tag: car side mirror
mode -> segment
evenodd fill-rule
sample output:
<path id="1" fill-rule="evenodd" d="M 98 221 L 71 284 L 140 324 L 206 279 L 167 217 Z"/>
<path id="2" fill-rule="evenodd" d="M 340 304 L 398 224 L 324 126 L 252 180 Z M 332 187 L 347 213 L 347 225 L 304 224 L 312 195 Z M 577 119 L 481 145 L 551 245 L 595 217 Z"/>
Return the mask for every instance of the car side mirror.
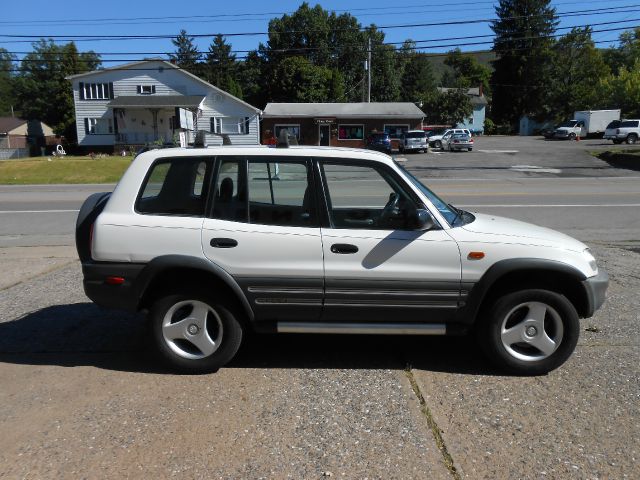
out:
<path id="1" fill-rule="evenodd" d="M 415 213 L 416 225 L 418 230 L 423 230 L 425 231 L 433 229 L 436 226 L 432 216 L 427 210 L 423 209 L 417 209 Z"/>

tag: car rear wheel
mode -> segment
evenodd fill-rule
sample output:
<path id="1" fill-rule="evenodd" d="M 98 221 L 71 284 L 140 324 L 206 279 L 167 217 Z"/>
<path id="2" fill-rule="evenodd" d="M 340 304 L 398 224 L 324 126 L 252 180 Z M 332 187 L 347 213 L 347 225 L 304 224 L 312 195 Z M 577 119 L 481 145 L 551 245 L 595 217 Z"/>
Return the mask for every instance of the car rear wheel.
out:
<path id="1" fill-rule="evenodd" d="M 569 357 L 575 348 L 579 335 L 579 320 L 576 310 L 565 296 L 546 290 L 529 289 L 508 294 L 497 300 L 482 319 L 477 331 L 480 345 L 491 361 L 499 367 L 511 373 L 523 375 L 537 375 L 544 374 L 562 365 Z"/>
<path id="2" fill-rule="evenodd" d="M 171 368 L 186 373 L 206 373 L 215 371 L 231 360 L 240 346 L 242 338 L 242 328 L 230 308 L 205 293 L 175 294 L 162 297 L 153 304 L 150 313 L 155 343 L 160 354 Z"/>
<path id="3" fill-rule="evenodd" d="M 613 143 L 617 145 L 622 143 L 622 141 L 620 140 L 615 139 L 614 138 Z"/>
<path id="4" fill-rule="evenodd" d="M 629 134 L 626 140 L 626 143 L 629 144 L 636 144 L 638 140 L 638 136 L 635 134 Z"/>

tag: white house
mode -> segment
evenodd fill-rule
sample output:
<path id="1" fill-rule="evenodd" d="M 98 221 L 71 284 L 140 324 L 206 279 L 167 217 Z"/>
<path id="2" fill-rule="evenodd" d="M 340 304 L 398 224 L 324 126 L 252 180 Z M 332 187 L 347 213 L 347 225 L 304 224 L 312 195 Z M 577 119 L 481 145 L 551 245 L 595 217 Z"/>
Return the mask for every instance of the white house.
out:
<path id="1" fill-rule="evenodd" d="M 204 142 L 209 145 L 219 145 L 223 143 L 223 134 L 228 135 L 230 142 L 237 145 L 259 144 L 259 120 L 260 110 L 162 59 L 151 59 L 66 77 L 71 81 L 73 88 L 78 143 L 80 147 L 113 147 L 142 145 L 153 142 L 169 143 L 180 137 L 181 131 L 188 144 L 194 142 L 197 131 L 204 131 Z"/>

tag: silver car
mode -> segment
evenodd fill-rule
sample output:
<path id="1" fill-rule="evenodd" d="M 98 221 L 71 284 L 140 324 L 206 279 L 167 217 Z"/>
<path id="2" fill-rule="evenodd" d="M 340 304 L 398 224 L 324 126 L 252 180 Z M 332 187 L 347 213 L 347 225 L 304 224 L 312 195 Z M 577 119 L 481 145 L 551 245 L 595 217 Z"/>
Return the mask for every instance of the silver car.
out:
<path id="1" fill-rule="evenodd" d="M 443 138 L 443 144 L 445 141 L 444 148 L 450 151 L 458 150 L 457 151 L 465 150 L 472 151 L 473 147 L 474 140 L 471 136 L 464 133 L 455 133 L 447 138 Z"/>

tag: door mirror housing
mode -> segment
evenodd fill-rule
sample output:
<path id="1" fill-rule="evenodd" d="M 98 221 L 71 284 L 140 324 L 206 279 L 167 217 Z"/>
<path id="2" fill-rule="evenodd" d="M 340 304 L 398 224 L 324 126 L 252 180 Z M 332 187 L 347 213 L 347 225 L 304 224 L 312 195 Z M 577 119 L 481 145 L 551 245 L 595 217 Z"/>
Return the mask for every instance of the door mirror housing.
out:
<path id="1" fill-rule="evenodd" d="M 427 231 L 433 229 L 436 225 L 434 220 L 430 213 L 425 209 L 417 209 L 415 213 L 415 222 L 418 230 L 422 230 Z"/>

